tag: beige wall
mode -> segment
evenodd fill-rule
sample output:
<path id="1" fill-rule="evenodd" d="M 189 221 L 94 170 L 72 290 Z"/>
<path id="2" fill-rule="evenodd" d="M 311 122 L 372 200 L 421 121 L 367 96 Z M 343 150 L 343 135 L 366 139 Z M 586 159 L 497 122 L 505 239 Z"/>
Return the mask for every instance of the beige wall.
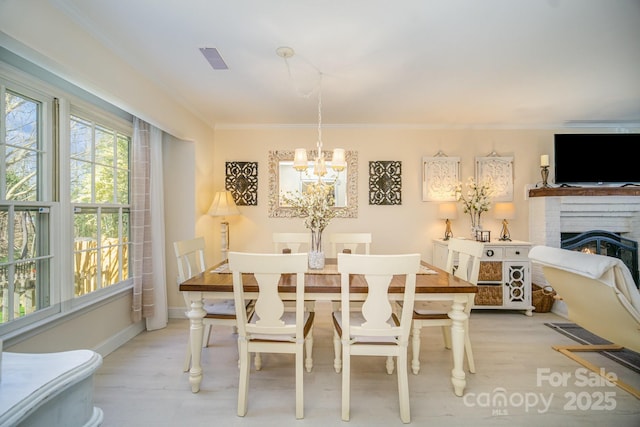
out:
<path id="1" fill-rule="evenodd" d="M 514 157 L 514 201 L 516 205 L 516 219 L 510 221 L 511 238 L 522 240 L 528 239 L 528 205 L 525 199 L 525 185 L 540 182 L 540 154 L 552 154 L 554 130 L 409 129 L 393 128 L 353 128 L 328 126 L 323 129 L 323 139 L 325 150 L 339 147 L 358 151 L 358 193 L 359 209 L 357 218 L 333 220 L 325 233 L 348 231 L 368 231 L 373 233 L 372 252 L 382 253 L 403 252 L 420 252 L 425 260 L 431 260 L 432 240 L 444 234 L 444 222 L 437 218 L 437 202 L 422 202 L 421 189 L 422 179 L 421 164 L 423 156 L 433 156 L 440 150 L 451 156 L 459 156 L 461 160 L 461 177 L 464 181 L 475 173 L 475 156 L 485 156 L 495 150 L 499 155 Z M 216 130 L 214 143 L 195 143 L 195 235 L 205 236 L 207 244 L 207 260 L 210 265 L 221 260 L 220 241 L 220 218 L 208 217 L 207 212 L 215 192 L 224 189 L 225 161 L 258 161 L 258 206 L 240 206 L 241 216 L 228 217 L 232 250 L 268 252 L 272 250 L 271 233 L 277 231 L 306 231 L 301 219 L 268 218 L 268 150 L 293 149 L 299 147 L 314 148 L 317 137 L 317 127 L 310 125 L 306 127 L 277 127 L 225 128 Z M 390 206 L 368 205 L 368 162 L 378 160 L 402 161 L 402 205 Z M 470 236 L 470 219 L 459 210 L 459 218 L 452 223 L 454 236 Z M 182 315 L 184 303 L 179 291 L 170 288 L 168 293 L 173 315 Z M 489 212 L 483 220 L 483 225 L 491 231 L 493 239 L 498 237 L 502 223 Z M 184 169 L 165 167 L 166 182 L 174 182 L 173 174 L 184 174 Z M 167 266 L 175 264 L 172 251 L 168 251 Z M 168 219 L 167 234 L 172 226 Z"/>
<path id="2" fill-rule="evenodd" d="M 501 155 L 514 156 L 514 198 L 518 217 L 511 221 L 511 233 L 514 238 L 526 240 L 528 232 L 527 204 L 524 199 L 525 185 L 539 181 L 539 155 L 550 153 L 553 139 L 553 130 L 430 130 L 363 128 L 356 129 L 328 128 L 323 131 L 325 149 L 341 147 L 358 151 L 358 194 L 359 206 L 358 219 L 334 219 L 325 232 L 344 231 L 369 231 L 373 233 L 372 251 L 380 253 L 399 252 L 420 252 L 426 260 L 431 258 L 431 239 L 438 237 L 444 232 L 442 221 L 437 218 L 437 202 L 422 202 L 421 193 L 421 157 L 434 155 L 440 150 L 451 156 L 461 156 L 461 176 L 463 180 L 474 175 L 475 156 L 485 156 L 494 150 Z M 197 212 L 197 231 L 208 237 L 210 262 L 219 261 L 219 219 L 207 217 L 206 212 L 214 192 L 224 188 L 225 161 L 258 161 L 258 206 L 240 206 L 242 215 L 228 218 L 231 229 L 231 248 L 237 250 L 271 251 L 270 235 L 275 231 L 306 231 L 300 219 L 268 218 L 268 150 L 302 147 L 313 148 L 316 136 L 313 126 L 308 128 L 222 129 L 216 131 L 215 145 L 215 157 L 210 146 L 199 154 L 198 163 L 214 164 L 213 189 L 196 182 Z M 402 161 L 402 205 L 390 206 L 368 205 L 368 161 L 393 160 Z M 460 218 L 452 223 L 455 235 L 469 236 L 470 220 L 460 211 Z M 489 214 L 484 217 L 483 225 L 497 237 L 501 223 Z"/>

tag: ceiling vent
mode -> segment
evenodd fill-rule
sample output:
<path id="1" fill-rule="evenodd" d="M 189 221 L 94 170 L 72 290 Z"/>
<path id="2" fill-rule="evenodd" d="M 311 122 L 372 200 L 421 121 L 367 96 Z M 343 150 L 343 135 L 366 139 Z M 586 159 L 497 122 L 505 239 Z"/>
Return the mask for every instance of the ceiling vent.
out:
<path id="1" fill-rule="evenodd" d="M 227 65 L 224 61 L 216 48 L 200 48 L 200 50 L 206 59 L 214 70 L 224 70 L 229 69 Z"/>

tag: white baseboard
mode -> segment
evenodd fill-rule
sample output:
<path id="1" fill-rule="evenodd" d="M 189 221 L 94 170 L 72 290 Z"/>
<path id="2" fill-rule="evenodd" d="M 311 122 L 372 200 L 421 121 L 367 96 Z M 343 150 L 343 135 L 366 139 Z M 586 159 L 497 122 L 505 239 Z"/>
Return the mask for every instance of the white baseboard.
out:
<path id="1" fill-rule="evenodd" d="M 551 312 L 566 319 L 568 319 L 568 310 L 566 304 L 561 300 L 556 300 L 553 305 Z"/>
<path id="2" fill-rule="evenodd" d="M 145 330 L 145 321 L 143 320 L 129 326 L 125 329 L 121 330 L 118 334 L 112 336 L 92 349 L 104 357 L 106 356 Z"/>
<path id="3" fill-rule="evenodd" d="M 185 319 L 187 318 L 185 314 L 186 310 L 185 307 L 169 307 L 168 310 L 168 317 L 171 319 Z"/>

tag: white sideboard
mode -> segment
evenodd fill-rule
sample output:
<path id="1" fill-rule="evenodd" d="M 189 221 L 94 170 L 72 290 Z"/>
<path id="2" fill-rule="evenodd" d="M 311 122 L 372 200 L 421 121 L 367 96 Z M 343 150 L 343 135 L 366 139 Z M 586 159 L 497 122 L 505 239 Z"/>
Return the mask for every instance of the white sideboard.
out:
<path id="1" fill-rule="evenodd" d="M 102 357 L 96 352 L 89 350 L 74 350 L 56 353 L 44 353 L 40 354 L 4 352 L 1 365 L 2 373 L 0 384 L 0 426 L 18 426 L 42 427 L 61 426 L 68 427 L 81 426 L 85 427 L 102 425 L 103 419 L 103 411 L 93 405 L 93 375 L 102 362 Z"/>
<path id="2" fill-rule="evenodd" d="M 527 316 L 531 316 L 534 308 L 531 303 L 531 270 L 528 254 L 532 245 L 527 241 L 499 241 L 485 242 L 484 254 L 481 260 L 478 282 L 478 293 L 475 300 L 474 309 L 490 309 L 523 310 Z M 448 242 L 442 239 L 434 239 L 433 264 L 437 267 L 445 269 L 448 253 Z"/>

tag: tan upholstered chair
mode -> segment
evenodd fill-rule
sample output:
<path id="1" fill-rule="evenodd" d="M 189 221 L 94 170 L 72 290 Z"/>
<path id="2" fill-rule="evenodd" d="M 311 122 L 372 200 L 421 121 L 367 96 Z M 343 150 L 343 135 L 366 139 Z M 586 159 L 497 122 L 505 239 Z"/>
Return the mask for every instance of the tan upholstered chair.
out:
<path id="1" fill-rule="evenodd" d="M 420 362 L 419 358 L 421 342 L 420 336 L 422 327 L 441 327 L 446 348 L 451 348 L 451 342 L 450 329 L 452 322 L 448 315 L 450 303 L 429 302 L 421 302 L 415 306 L 413 318 L 412 339 L 412 372 L 417 375 L 420 369 Z M 483 254 L 484 244 L 476 241 L 456 238 L 451 238 L 448 244 L 448 254 L 446 270 L 456 276 L 477 286 L 481 258 Z M 475 366 L 469 333 L 469 318 L 465 322 L 465 352 L 469 371 L 475 374 Z M 470 296 L 464 310 L 469 317 L 474 301 L 474 297 Z"/>
<path id="2" fill-rule="evenodd" d="M 203 237 L 198 237 L 193 239 L 178 241 L 174 242 L 174 250 L 178 266 L 178 284 L 206 270 L 204 254 L 205 250 L 205 242 Z M 204 334 L 203 347 L 208 346 L 212 325 L 218 325 L 227 326 L 232 327 L 235 331 L 236 323 L 236 315 L 234 301 L 229 299 L 223 300 L 208 299 L 204 301 L 204 309 L 207 315 L 203 318 L 204 330 Z M 191 347 L 190 342 L 187 342 L 187 349 L 183 367 L 184 372 L 189 371 L 191 360 Z M 190 308 L 190 303 L 185 292 L 183 293 L 188 311 Z M 252 310 L 252 303 L 249 301 L 245 307 L 249 314 Z"/>
<path id="3" fill-rule="evenodd" d="M 229 268 L 232 272 L 235 303 L 237 308 L 246 303 L 243 287 L 243 273 L 253 273 L 258 285 L 258 297 L 255 303 L 255 310 L 250 317 L 242 310 L 236 310 L 238 321 L 238 334 L 240 357 L 240 366 L 237 414 L 243 416 L 247 413 L 250 361 L 250 353 L 291 353 L 295 355 L 295 394 L 296 418 L 304 418 L 303 381 L 303 362 L 309 372 L 312 368 L 312 332 L 314 313 L 304 309 L 304 282 L 308 264 L 307 253 L 293 254 L 260 254 L 229 252 Z M 295 311 L 286 310 L 278 290 L 278 284 L 283 274 L 296 274 Z M 303 356 L 306 346 L 306 362 Z"/>
<path id="4" fill-rule="evenodd" d="M 410 410 L 407 365 L 408 367 L 407 353 L 415 294 L 416 275 L 420 267 L 420 254 L 398 255 L 374 255 L 338 254 L 338 270 L 341 276 L 341 304 L 342 310 L 333 312 L 334 331 L 334 340 L 340 343 L 342 350 L 341 366 L 336 366 L 336 371 L 342 370 L 342 419 L 347 422 L 350 417 L 350 386 L 351 356 L 384 356 L 391 360 L 391 366 L 387 366 L 389 373 L 393 371 L 393 357 L 397 358 L 397 367 L 399 402 L 401 420 L 405 423 L 410 422 Z M 388 288 L 394 275 L 405 275 L 405 291 L 403 297 L 403 308 L 399 318 L 393 311 L 393 302 L 389 299 Z M 360 275 L 366 282 L 368 291 L 365 303 L 351 307 L 350 288 L 350 275 Z"/>
<path id="5" fill-rule="evenodd" d="M 537 245 L 529 251 L 529 257 L 535 265 L 541 266 L 545 279 L 554 289 L 567 307 L 569 320 L 604 339 L 613 343 L 612 345 L 590 345 L 554 346 L 553 348 L 600 375 L 606 372 L 573 352 L 594 351 L 615 351 L 624 348 L 640 353 L 640 295 L 628 268 L 621 260 L 611 257 Z M 612 382 L 640 399 L 640 391 L 621 381 L 608 378 Z"/>

